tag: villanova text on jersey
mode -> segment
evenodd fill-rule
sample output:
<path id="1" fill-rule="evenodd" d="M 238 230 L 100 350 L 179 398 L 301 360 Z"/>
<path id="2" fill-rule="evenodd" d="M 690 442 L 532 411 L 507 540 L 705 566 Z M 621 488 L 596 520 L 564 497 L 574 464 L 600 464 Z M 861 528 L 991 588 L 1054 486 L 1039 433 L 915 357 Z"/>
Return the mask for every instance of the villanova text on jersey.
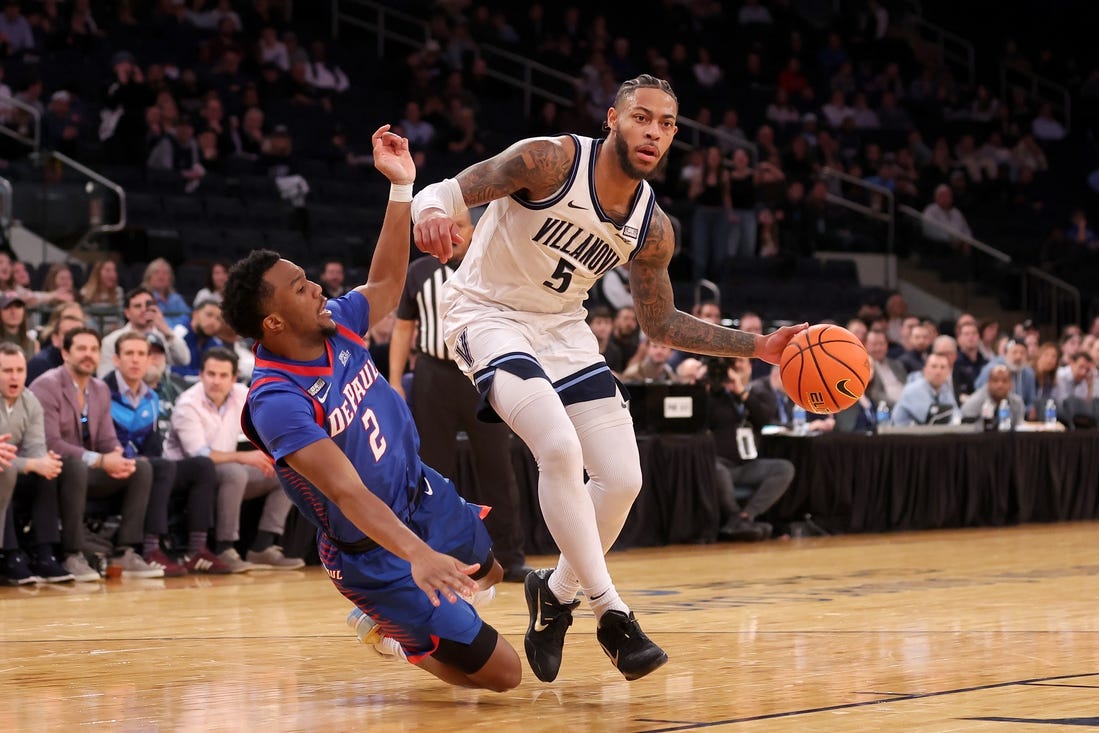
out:
<path id="1" fill-rule="evenodd" d="M 574 223 L 553 217 L 548 215 L 541 227 L 532 237 L 533 241 L 569 256 L 576 266 L 584 266 L 596 279 L 611 269 L 619 265 L 622 261 L 613 247 L 594 233 L 588 232 Z"/>

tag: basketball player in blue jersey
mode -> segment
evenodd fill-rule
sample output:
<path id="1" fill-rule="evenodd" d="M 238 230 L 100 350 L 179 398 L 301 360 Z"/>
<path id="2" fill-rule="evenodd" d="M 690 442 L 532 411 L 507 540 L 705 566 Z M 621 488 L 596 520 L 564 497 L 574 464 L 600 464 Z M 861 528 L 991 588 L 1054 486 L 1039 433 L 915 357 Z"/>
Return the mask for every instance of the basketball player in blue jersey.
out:
<path id="1" fill-rule="evenodd" d="M 545 521 L 562 553 L 555 568 L 530 572 L 525 585 L 529 619 L 524 648 L 533 671 L 544 682 L 557 678 L 565 635 L 582 589 L 598 621 L 597 641 L 626 679 L 640 678 L 665 664 L 668 655 L 642 632 L 634 615 L 615 589 L 604 558 L 622 527 L 643 480 L 625 391 L 610 372 L 584 319 L 583 303 L 592 284 L 615 267 L 630 261 L 630 287 L 640 325 L 649 338 L 689 353 L 752 357 L 776 364 L 788 340 L 808 324 L 783 328 L 761 337 L 702 321 L 676 309 L 667 268 L 674 250 L 673 232 L 647 181 L 662 169 L 677 128 L 678 101 L 668 82 L 645 74 L 622 84 L 607 115 L 605 141 L 572 135 L 526 139 L 448 179 L 425 187 L 413 200 L 414 237 L 418 248 L 446 262 L 460 237 L 455 216 L 466 208 L 487 204 L 461 267 L 445 287 L 441 305 L 445 337 L 457 363 L 480 390 L 487 407 L 528 444 L 539 466 L 539 500 Z"/>
<path id="2" fill-rule="evenodd" d="M 274 459 L 278 476 L 295 505 L 318 527 L 318 553 L 335 586 L 380 628 L 386 638 L 398 641 L 407 660 L 450 684 L 505 692 L 521 681 L 521 664 L 513 647 L 478 616 L 466 598 L 502 579 L 503 569 L 493 557 L 490 538 L 482 522 L 484 508 L 465 503 L 448 480 L 423 464 L 418 457 L 419 439 L 407 405 L 379 373 L 360 335 L 394 309 L 404 284 L 409 256 L 410 205 L 415 168 L 405 139 L 389 132 L 386 124 L 372 136 L 375 165 L 392 183 L 390 199 L 366 284 L 338 298 L 327 301 L 319 285 L 306 279 L 303 269 L 268 250 L 255 251 L 232 267 L 223 300 L 223 314 L 237 333 L 256 339 L 256 364 L 241 424 L 250 439 Z"/>

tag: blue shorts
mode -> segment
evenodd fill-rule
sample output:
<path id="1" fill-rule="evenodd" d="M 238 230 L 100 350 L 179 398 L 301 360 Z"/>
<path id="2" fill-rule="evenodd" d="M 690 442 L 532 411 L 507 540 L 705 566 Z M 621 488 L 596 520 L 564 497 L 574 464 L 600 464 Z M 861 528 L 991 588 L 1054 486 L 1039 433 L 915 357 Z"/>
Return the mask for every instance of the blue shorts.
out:
<path id="1" fill-rule="evenodd" d="M 432 653 L 442 638 L 468 644 L 474 640 L 483 623 L 474 608 L 462 598 L 452 604 L 442 597 L 440 606 L 434 607 L 412 578 L 409 563 L 381 547 L 362 553 L 348 554 L 333 545 L 323 533 L 318 533 L 318 549 L 320 560 L 339 591 L 377 622 L 383 633 L 400 643 L 413 663 Z M 413 511 L 409 523 L 410 528 L 434 550 L 450 555 L 467 564 L 484 562 L 493 544 L 482 520 L 489 508 L 466 502 L 457 492 L 452 482 L 425 465 L 419 503 Z"/>

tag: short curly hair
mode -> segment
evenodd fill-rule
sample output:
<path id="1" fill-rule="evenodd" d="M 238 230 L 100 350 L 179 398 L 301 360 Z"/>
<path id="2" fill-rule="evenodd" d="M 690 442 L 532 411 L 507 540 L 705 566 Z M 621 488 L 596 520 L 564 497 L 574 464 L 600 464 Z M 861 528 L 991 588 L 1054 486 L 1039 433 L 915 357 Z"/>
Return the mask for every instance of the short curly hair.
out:
<path id="1" fill-rule="evenodd" d="M 246 338 L 261 340 L 263 335 L 262 320 L 266 317 L 265 304 L 273 293 L 273 288 L 264 279 L 265 274 L 281 259 L 279 254 L 270 249 L 252 250 L 248 256 L 236 263 L 230 268 L 222 303 L 222 313 L 225 320 L 235 332 Z"/>

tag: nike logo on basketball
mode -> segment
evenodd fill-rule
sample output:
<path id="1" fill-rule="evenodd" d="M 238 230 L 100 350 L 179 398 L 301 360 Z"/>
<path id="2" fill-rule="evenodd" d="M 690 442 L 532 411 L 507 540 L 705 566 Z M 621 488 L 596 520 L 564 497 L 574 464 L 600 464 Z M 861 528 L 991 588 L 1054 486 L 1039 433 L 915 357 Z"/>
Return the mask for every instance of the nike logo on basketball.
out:
<path id="1" fill-rule="evenodd" d="M 850 389 L 848 385 L 851 380 L 846 378 L 839 381 L 836 385 L 836 389 L 842 394 L 852 399 L 858 399 L 859 395 L 854 394 Z"/>
<path id="2" fill-rule="evenodd" d="M 580 206 L 576 204 L 571 200 L 570 200 L 566 203 L 569 208 L 585 210 L 588 208 L 586 207 Z"/>

